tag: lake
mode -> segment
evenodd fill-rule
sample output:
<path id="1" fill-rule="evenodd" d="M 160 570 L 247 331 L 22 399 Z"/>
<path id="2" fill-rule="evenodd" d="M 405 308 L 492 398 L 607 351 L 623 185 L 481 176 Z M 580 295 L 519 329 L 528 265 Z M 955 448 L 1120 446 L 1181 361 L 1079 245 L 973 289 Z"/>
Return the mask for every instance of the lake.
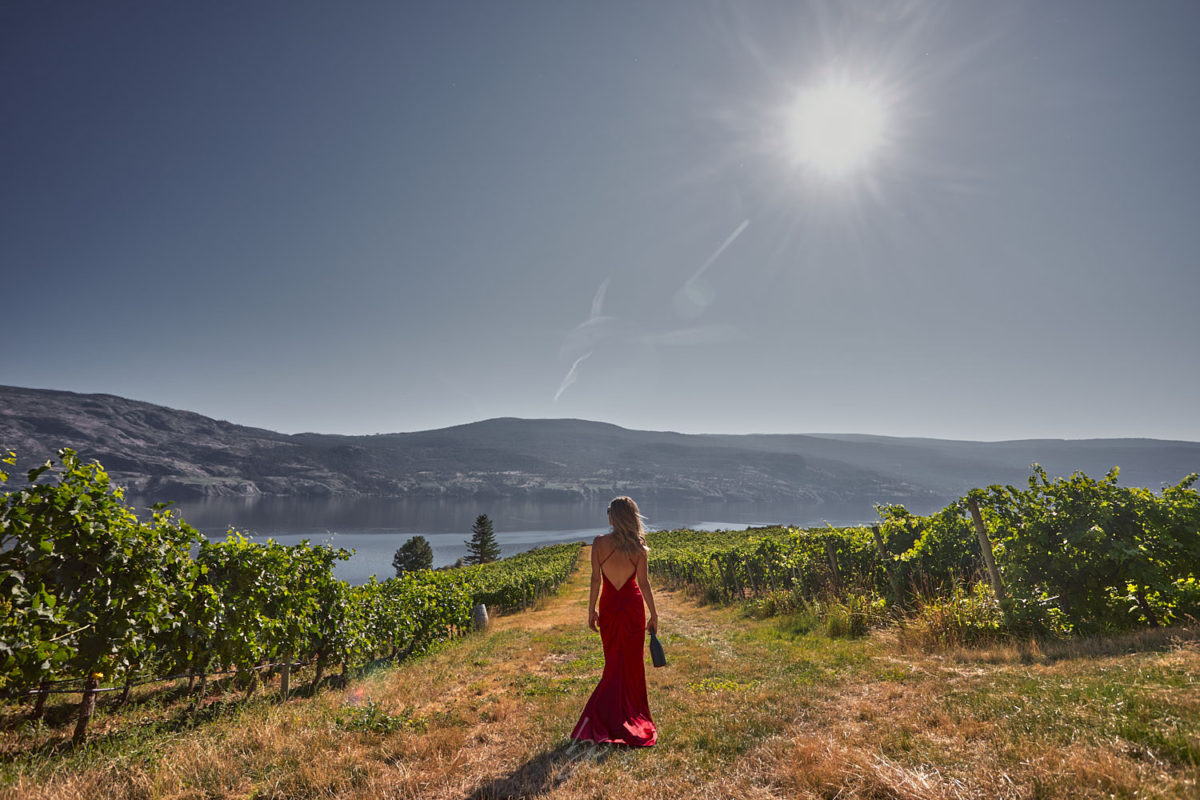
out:
<path id="1" fill-rule="evenodd" d="M 606 503 L 536 503 L 525 500 L 472 501 L 468 500 L 369 498 L 314 499 L 284 498 L 213 498 L 175 504 L 181 517 L 210 539 L 222 539 L 231 527 L 258 541 L 270 538 L 289 546 L 303 539 L 356 551 L 350 559 L 335 566 L 336 576 L 353 584 L 366 582 L 373 573 L 381 580 L 394 575 L 391 563 L 395 550 L 413 535 L 424 535 L 433 549 L 435 566 L 451 564 L 464 555 L 474 519 L 481 513 L 490 516 L 503 557 L 543 545 L 590 540 L 607 531 Z M 692 528 L 705 530 L 742 529 L 750 525 L 786 524 L 798 526 L 860 524 L 878 520 L 870 503 L 806 506 L 709 503 L 681 506 L 647 502 L 639 504 L 650 529 Z M 153 500 L 130 497 L 132 505 L 143 507 Z"/>

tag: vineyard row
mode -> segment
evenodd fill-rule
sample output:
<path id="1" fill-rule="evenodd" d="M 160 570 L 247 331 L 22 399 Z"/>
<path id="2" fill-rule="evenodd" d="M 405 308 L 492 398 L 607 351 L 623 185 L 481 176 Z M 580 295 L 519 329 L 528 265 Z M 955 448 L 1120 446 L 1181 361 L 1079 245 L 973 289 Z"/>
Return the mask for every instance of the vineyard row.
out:
<path id="1" fill-rule="evenodd" d="M 47 464 L 29 472 L 27 487 L 4 494 L 0 508 L 0 692 L 36 696 L 33 717 L 41 718 L 48 693 L 63 680 L 83 683 L 75 740 L 83 741 L 101 683 L 128 690 L 135 682 L 186 674 L 203 695 L 210 674 L 232 671 L 246 677 L 248 694 L 255 691 L 263 665 L 281 663 L 282 693 L 288 694 L 291 667 L 297 662 L 315 664 L 314 687 L 337 665 L 343 672 L 381 657 L 404 658 L 469 629 L 472 607 L 479 602 L 499 611 L 518 608 L 556 590 L 578 560 L 579 543 L 545 547 L 492 563 L 449 570 L 422 570 L 356 586 L 333 578 L 333 564 L 352 555 L 348 550 L 302 544 L 255 543 L 232 531 L 224 541 L 210 542 L 161 504 L 153 508 L 150 520 L 140 520 L 98 463 L 83 463 L 72 450 L 59 450 L 60 469 Z M 16 462 L 11 453 L 0 465 Z"/>
<path id="2" fill-rule="evenodd" d="M 813 601 L 827 596 L 877 598 L 897 608 L 971 592 L 978 581 L 1000 603 L 1008 627 L 1035 633 L 1101 632 L 1167 624 L 1200 616 L 1200 496 L 1194 488 L 1196 474 L 1161 492 L 1118 486 L 1116 468 L 1098 482 L 1081 473 L 1052 480 L 1035 464 L 1027 487 L 997 486 L 974 490 L 931 516 L 918 516 L 897 505 L 879 507 L 880 521 L 876 526 L 822 529 L 766 528 L 734 532 L 665 531 L 649 534 L 651 572 L 672 585 L 687 587 L 718 602 L 769 597 L 781 591 Z M 990 550 L 996 574 L 986 568 L 985 550 Z M 973 520 L 972 504 L 980 516 Z"/>

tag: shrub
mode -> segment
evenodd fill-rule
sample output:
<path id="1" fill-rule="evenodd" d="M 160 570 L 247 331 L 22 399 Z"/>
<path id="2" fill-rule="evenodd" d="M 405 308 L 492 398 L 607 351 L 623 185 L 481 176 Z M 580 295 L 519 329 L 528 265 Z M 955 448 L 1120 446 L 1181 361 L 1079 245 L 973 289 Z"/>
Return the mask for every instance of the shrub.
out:
<path id="1" fill-rule="evenodd" d="M 922 601 L 914 617 L 901 621 L 901 638 L 911 641 L 924 650 L 934 650 L 994 641 L 1003 637 L 1006 633 L 1003 610 L 988 586 L 981 581 L 968 588 L 960 584 L 955 586 L 948 597 L 931 597 Z"/>
<path id="2" fill-rule="evenodd" d="M 872 619 L 878 616 L 883 604 L 882 598 L 849 592 L 844 599 L 829 599 L 823 605 L 823 618 L 826 634 L 832 638 L 847 638 L 864 636 L 869 629 Z"/>
<path id="3" fill-rule="evenodd" d="M 758 619 L 765 619 L 783 614 L 794 613 L 804 608 L 808 605 L 800 591 L 796 590 L 776 589 L 747 601 L 745 607 L 746 615 Z"/>

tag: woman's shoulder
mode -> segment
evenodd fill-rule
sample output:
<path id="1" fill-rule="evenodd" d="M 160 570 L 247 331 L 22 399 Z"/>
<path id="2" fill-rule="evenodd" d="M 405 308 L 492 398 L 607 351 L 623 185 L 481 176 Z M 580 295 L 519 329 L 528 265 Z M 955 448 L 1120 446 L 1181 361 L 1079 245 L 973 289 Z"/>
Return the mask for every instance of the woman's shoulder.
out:
<path id="1" fill-rule="evenodd" d="M 594 548 L 607 549 L 612 547 L 612 534 L 600 534 L 595 537 L 592 544 Z"/>

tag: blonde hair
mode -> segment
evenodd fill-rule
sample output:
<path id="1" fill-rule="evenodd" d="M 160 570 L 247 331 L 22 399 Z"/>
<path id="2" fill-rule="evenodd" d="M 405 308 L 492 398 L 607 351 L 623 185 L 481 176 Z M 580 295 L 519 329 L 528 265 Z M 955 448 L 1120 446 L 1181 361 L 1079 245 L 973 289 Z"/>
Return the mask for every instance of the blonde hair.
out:
<path id="1" fill-rule="evenodd" d="M 649 549 L 646 545 L 644 526 L 644 521 L 634 500 L 626 496 L 618 496 L 611 501 L 607 509 L 612 526 L 616 549 L 629 554 L 644 552 Z"/>

